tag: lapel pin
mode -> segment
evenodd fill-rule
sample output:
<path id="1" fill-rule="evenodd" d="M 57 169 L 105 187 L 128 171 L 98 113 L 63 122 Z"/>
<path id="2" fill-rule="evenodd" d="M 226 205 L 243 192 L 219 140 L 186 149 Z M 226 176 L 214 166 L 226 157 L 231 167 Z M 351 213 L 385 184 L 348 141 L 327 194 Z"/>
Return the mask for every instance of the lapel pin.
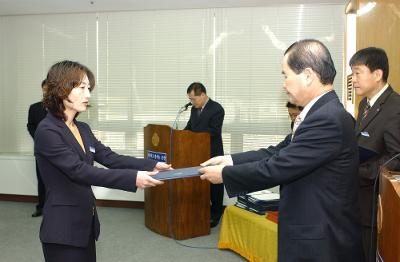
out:
<path id="1" fill-rule="evenodd" d="M 92 145 L 91 147 L 90 145 L 89 150 L 91 153 L 95 153 L 95 149 Z"/>

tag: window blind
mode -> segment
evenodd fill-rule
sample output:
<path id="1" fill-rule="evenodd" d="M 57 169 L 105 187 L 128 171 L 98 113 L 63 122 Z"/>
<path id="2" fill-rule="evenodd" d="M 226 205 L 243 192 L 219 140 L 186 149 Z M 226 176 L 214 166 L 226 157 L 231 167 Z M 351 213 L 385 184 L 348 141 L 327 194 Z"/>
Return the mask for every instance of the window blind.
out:
<path id="1" fill-rule="evenodd" d="M 290 130 L 290 123 L 285 106 L 287 98 L 282 88 L 281 63 L 284 50 L 294 41 L 304 38 L 316 38 L 325 43 L 330 50 L 338 72 L 335 83 L 335 88 L 341 98 L 343 86 L 343 62 L 344 22 L 343 5 L 289 5 L 265 7 L 148 11 L 20 16 L 0 17 L 0 31 L 3 36 L 0 40 L 1 111 L 0 142 L 1 153 L 32 153 L 33 145 L 26 128 L 27 117 L 29 105 L 39 100 L 41 96 L 40 84 L 50 66 L 56 62 L 65 59 L 78 61 L 88 66 L 97 75 L 97 86 L 92 95 L 91 101 L 92 107 L 86 112 L 79 115 L 79 119 L 89 123 L 99 139 L 117 152 L 142 157 L 143 153 L 143 127 L 149 123 L 172 125 L 179 107 L 187 103 L 186 88 L 192 81 L 199 81 L 204 83 L 211 98 L 221 103 L 226 112 L 223 130 L 224 149 L 227 154 L 264 147 L 279 142 Z M 188 111 L 181 115 L 178 127 L 183 128 L 190 115 Z"/>
<path id="2" fill-rule="evenodd" d="M 283 6 L 248 8 L 233 8 L 216 10 L 216 48 L 216 98 L 225 106 L 224 145 L 226 153 L 233 153 L 255 149 L 272 145 L 283 140 L 286 134 L 290 133 L 290 122 L 286 108 L 287 96 L 283 89 L 283 81 L 281 63 L 284 51 L 295 41 L 306 38 L 314 38 L 323 42 L 331 52 L 337 71 L 337 76 L 335 80 L 335 89 L 339 96 L 342 97 L 343 75 L 344 16 L 342 6 L 318 5 L 285 5 Z"/>

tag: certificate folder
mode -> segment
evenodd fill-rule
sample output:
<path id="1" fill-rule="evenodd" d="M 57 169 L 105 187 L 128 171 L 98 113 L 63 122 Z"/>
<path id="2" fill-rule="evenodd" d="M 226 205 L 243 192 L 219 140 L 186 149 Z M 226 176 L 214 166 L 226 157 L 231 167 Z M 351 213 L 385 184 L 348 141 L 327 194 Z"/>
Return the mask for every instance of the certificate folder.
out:
<path id="1" fill-rule="evenodd" d="M 203 167 L 199 166 L 196 166 L 196 167 L 183 168 L 165 171 L 161 171 L 152 177 L 158 180 L 168 180 L 184 178 L 191 177 L 200 176 L 199 169 Z"/>
<path id="2" fill-rule="evenodd" d="M 360 163 L 363 163 L 374 157 L 378 155 L 378 153 L 372 150 L 365 147 L 359 146 L 359 159 Z"/>

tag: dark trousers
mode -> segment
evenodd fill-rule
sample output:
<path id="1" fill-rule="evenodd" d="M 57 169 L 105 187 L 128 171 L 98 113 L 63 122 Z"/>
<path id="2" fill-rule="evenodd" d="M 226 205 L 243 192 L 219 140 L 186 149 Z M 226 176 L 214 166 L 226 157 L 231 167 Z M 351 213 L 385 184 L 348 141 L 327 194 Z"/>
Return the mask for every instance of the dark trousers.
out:
<path id="1" fill-rule="evenodd" d="M 49 243 L 42 243 L 42 247 L 44 255 L 45 261 L 48 262 L 96 262 L 96 249 L 94 236 L 93 231 L 89 239 L 88 247 L 78 247 L 66 245 Z"/>
<path id="2" fill-rule="evenodd" d="M 376 260 L 377 239 L 377 228 L 373 227 L 372 245 L 372 249 L 371 246 L 371 233 L 372 227 L 370 226 L 363 226 L 362 232 L 363 248 L 365 259 L 366 262 L 375 262 Z"/>
<path id="3" fill-rule="evenodd" d="M 36 209 L 41 211 L 43 209 L 45 201 L 45 197 L 46 193 L 44 184 L 42 180 L 40 172 L 36 161 L 36 173 L 37 177 L 38 193 L 38 204 L 36 205 Z"/>
<path id="4" fill-rule="evenodd" d="M 217 220 L 221 217 L 224 210 L 223 206 L 224 186 L 223 184 L 211 184 L 210 187 L 210 191 L 211 211 L 211 218 L 213 219 L 217 219 Z"/>

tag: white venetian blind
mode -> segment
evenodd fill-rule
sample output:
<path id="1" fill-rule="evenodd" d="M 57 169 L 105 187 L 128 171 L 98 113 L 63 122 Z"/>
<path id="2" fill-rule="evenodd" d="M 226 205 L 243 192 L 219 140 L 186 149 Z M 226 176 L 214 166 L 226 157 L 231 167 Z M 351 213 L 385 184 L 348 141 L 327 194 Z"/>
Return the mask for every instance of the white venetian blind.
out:
<path id="1" fill-rule="evenodd" d="M 306 38 L 315 38 L 327 45 L 331 52 L 338 72 L 335 82 L 335 88 L 340 98 L 342 91 L 343 44 L 344 21 L 343 5 L 286 5 L 271 7 L 223 9 L 217 10 L 216 37 L 217 48 L 216 57 L 216 97 L 225 107 L 226 114 L 224 128 L 225 153 L 232 153 L 250 150 L 275 144 L 283 139 L 290 131 L 290 122 L 286 108 L 287 97 L 282 87 L 283 79 L 281 72 L 281 63 L 284 52 L 293 42 Z"/>
<path id="2" fill-rule="evenodd" d="M 187 103 L 186 88 L 192 81 L 200 81 L 208 86 L 211 82 L 213 69 L 211 56 L 206 53 L 210 44 L 212 35 L 212 21 L 209 10 L 182 10 L 180 11 L 153 11 L 109 13 L 99 14 L 98 24 L 99 30 L 98 37 L 99 49 L 98 54 L 99 60 L 97 98 L 97 115 L 95 128 L 99 131 L 98 135 L 105 144 L 109 145 L 117 151 L 141 156 L 143 152 L 143 127 L 150 123 L 171 125 L 180 106 Z M 182 121 L 179 125 L 182 129 L 184 125 Z M 188 114 L 181 117 L 187 120 Z"/>
<path id="3" fill-rule="evenodd" d="M 99 139 L 117 152 L 138 156 L 143 156 L 143 128 L 147 123 L 166 124 L 171 125 L 179 108 L 187 102 L 186 88 L 193 81 L 204 82 L 210 97 L 223 105 L 226 114 L 223 131 L 225 153 L 233 153 L 278 143 L 289 131 L 290 124 L 285 107 L 287 99 L 282 87 L 281 62 L 284 50 L 294 41 L 304 38 L 317 38 L 326 44 L 331 51 L 338 73 L 334 86 L 341 98 L 342 83 L 344 19 L 343 5 L 287 5 L 269 7 L 247 8 L 123 12 L 29 16 L 0 17 L 0 32 L 2 36 L 0 40 L 0 87 L 1 102 L 0 151 L 17 153 L 32 152 L 32 142 L 26 130 L 28 106 L 40 99 L 40 83 L 53 63 L 65 59 L 78 61 L 88 66 L 97 75 L 97 86 L 92 94 L 90 110 L 80 115 L 79 119 L 89 123 Z M 189 117 L 189 111 L 180 116 L 179 128 L 183 128 Z"/>
<path id="4" fill-rule="evenodd" d="M 29 105 L 41 100 L 42 93 L 41 88 L 41 82 L 46 77 L 49 67 L 59 61 L 66 59 L 78 61 L 89 66 L 95 65 L 95 49 L 91 48 L 95 45 L 95 14 L 60 14 L 56 15 L 5 16 L 0 18 L 1 42 L 1 93 L 0 132 L 1 136 L 0 143 L 0 149 L 2 153 L 24 153 L 33 151 L 33 144 L 26 127 L 28 116 Z"/>

